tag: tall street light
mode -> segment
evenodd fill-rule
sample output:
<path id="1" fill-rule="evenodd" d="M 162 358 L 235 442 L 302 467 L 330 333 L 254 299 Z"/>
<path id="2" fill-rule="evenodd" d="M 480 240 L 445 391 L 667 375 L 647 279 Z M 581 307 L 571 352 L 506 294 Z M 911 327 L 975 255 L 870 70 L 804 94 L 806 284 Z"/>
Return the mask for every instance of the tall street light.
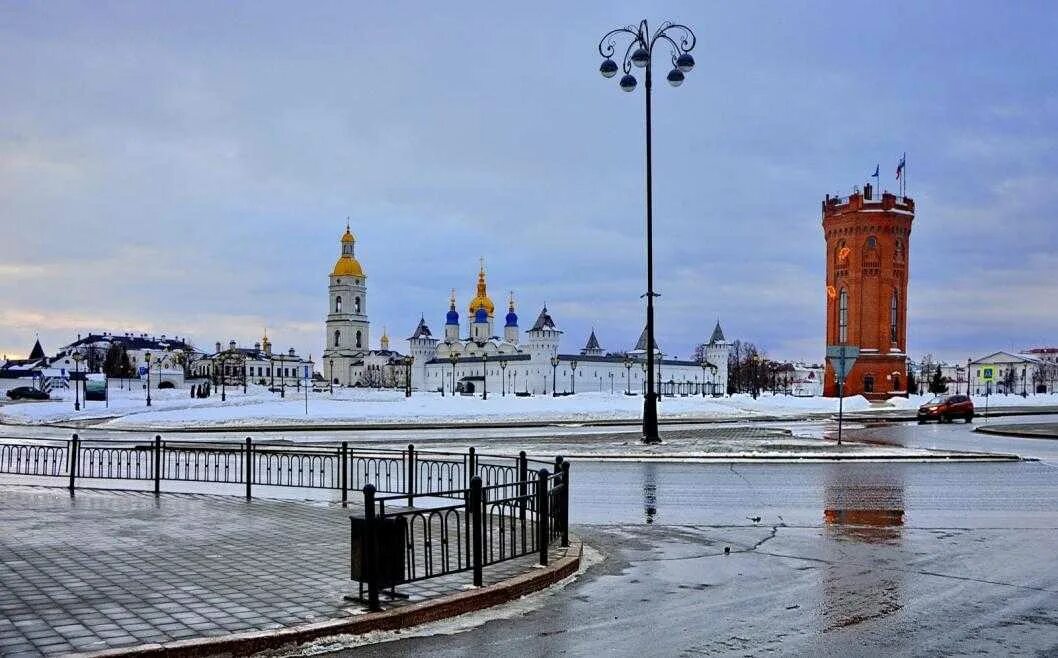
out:
<path id="1" fill-rule="evenodd" d="M 501 360 L 498 364 L 501 371 L 501 396 L 505 398 L 506 392 L 506 388 L 507 386 L 505 376 L 506 378 L 505 372 L 508 364 L 506 360 Z"/>
<path id="2" fill-rule="evenodd" d="M 483 352 L 482 354 L 483 374 L 483 390 L 482 399 L 487 401 L 487 378 L 488 374 L 487 369 L 487 353 Z"/>
<path id="3" fill-rule="evenodd" d="M 550 360 L 551 364 L 553 368 L 553 374 L 552 391 L 553 397 L 557 396 L 557 367 L 559 363 L 559 358 L 556 356 L 552 356 Z"/>
<path id="4" fill-rule="evenodd" d="M 652 137 L 651 114 L 652 62 L 655 45 L 661 43 L 663 48 L 668 48 L 673 67 L 665 77 L 674 88 L 682 83 L 686 73 L 694 68 L 694 60 L 690 53 L 696 42 L 695 34 L 684 25 L 665 22 L 652 34 L 645 19 L 636 28 L 631 26 L 611 30 L 599 42 L 598 50 L 604 60 L 600 66 L 600 73 L 607 78 L 615 77 L 619 65 L 612 59 L 618 38 L 630 40 L 623 57 L 621 68 L 624 74 L 619 83 L 622 90 L 630 92 L 635 89 L 638 80 L 631 74 L 632 66 L 645 69 L 646 176 L 646 240 L 647 262 L 646 323 L 647 381 L 644 401 L 643 424 L 643 441 L 647 443 L 660 443 L 657 416 L 657 399 L 655 394 L 653 366 L 654 330 L 653 244 L 652 229 Z"/>
<path id="5" fill-rule="evenodd" d="M 575 372 L 579 363 L 575 360 L 571 360 L 570 364 L 571 374 L 571 394 L 575 394 Z"/>
<path id="6" fill-rule="evenodd" d="M 449 359 L 452 365 L 451 392 L 452 396 L 456 395 L 455 394 L 456 384 L 456 364 L 458 360 L 458 355 L 454 352 L 449 352 Z"/>

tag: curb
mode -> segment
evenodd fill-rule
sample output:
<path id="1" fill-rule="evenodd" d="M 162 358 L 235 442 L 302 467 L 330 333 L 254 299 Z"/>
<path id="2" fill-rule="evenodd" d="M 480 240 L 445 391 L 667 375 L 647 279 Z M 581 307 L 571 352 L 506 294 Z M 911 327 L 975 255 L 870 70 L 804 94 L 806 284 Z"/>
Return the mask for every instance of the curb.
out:
<path id="1" fill-rule="evenodd" d="M 571 537 L 566 556 L 542 568 L 538 568 L 498 583 L 376 613 L 369 613 L 352 618 L 336 619 L 269 631 L 253 631 L 218 637 L 182 640 L 161 644 L 156 643 L 78 654 L 82 658 L 148 657 L 195 657 L 220 655 L 243 656 L 341 634 L 362 634 L 374 631 L 388 631 L 420 625 L 499 605 L 546 588 L 574 574 L 580 567 L 583 544 L 577 537 Z"/>
<path id="2" fill-rule="evenodd" d="M 959 462 L 997 462 L 1022 461 L 1021 456 L 1005 453 L 983 453 L 971 452 L 963 453 L 905 455 L 880 454 L 868 455 L 851 454 L 847 455 L 777 455 L 761 454 L 757 455 L 719 454 L 675 455 L 618 455 L 592 454 L 569 455 L 565 458 L 582 462 L 661 462 L 684 463 L 820 463 L 849 461 L 870 462 L 907 462 L 930 463 Z"/>
<path id="3" fill-rule="evenodd" d="M 1020 438 L 1047 440 L 1058 440 L 1058 430 L 1032 432 L 1030 431 L 1019 431 L 1015 429 L 1019 425 L 1007 425 L 994 427 L 981 426 L 974 429 L 977 433 Z"/>

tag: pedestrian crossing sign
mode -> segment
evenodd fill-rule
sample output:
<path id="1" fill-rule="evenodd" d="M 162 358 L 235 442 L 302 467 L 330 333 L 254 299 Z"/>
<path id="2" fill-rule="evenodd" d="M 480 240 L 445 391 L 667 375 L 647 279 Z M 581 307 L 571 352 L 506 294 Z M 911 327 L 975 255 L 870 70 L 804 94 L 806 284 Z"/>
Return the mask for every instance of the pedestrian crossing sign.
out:
<path id="1" fill-rule="evenodd" d="M 996 377 L 996 370 L 995 366 L 989 365 L 987 366 L 982 366 L 979 370 L 980 375 L 979 378 L 981 381 L 988 382 L 994 382 Z"/>

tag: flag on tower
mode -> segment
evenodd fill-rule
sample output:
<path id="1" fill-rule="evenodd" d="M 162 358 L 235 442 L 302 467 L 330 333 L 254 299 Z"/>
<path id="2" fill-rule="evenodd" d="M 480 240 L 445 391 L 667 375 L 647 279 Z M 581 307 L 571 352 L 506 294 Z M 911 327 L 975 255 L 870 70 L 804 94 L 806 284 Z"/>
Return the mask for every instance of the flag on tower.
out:
<path id="1" fill-rule="evenodd" d="M 901 158 L 896 169 L 896 179 L 900 180 L 902 174 L 905 167 L 906 153 Z"/>
<path id="2" fill-rule="evenodd" d="M 876 164 L 876 168 L 875 172 L 870 176 L 874 178 L 879 178 L 880 174 L 880 164 Z"/>

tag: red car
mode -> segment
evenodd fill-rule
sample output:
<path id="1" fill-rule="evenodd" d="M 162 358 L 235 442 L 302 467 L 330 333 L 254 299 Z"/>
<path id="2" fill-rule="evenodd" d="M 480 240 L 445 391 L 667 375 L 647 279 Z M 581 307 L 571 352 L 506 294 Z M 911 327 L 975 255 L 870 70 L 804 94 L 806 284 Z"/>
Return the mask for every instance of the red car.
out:
<path id="1" fill-rule="evenodd" d="M 951 422 L 957 418 L 963 418 L 967 423 L 972 422 L 974 415 L 974 405 L 970 397 L 963 395 L 950 395 L 932 400 L 921 406 L 918 411 L 917 417 L 920 424 L 929 420 L 936 420 L 940 422 Z"/>

